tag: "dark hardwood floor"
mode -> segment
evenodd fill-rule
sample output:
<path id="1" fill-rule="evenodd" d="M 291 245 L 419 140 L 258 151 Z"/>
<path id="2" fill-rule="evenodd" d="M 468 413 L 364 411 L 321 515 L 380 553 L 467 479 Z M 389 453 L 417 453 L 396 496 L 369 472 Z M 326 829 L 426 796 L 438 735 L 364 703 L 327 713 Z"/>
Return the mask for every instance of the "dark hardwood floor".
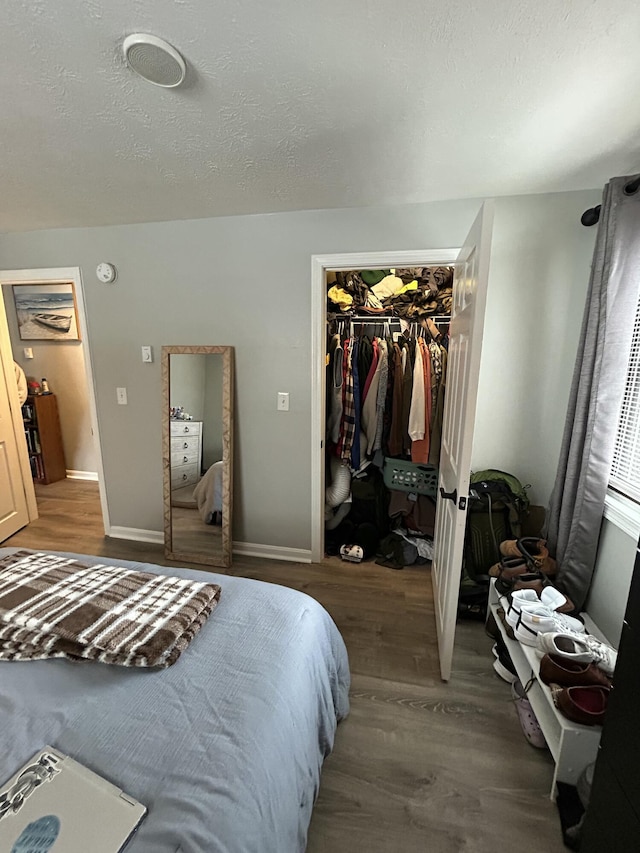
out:
<path id="1" fill-rule="evenodd" d="M 334 752 L 325 763 L 320 790 L 309 833 L 308 853 L 495 853 L 520 850 L 529 853 L 559 853 L 564 850 L 556 808 L 548 797 L 552 773 L 551 755 L 528 745 L 521 732 L 508 686 L 493 673 L 490 641 L 479 622 L 459 622 L 451 682 L 443 684 L 439 677 L 431 585 L 428 569 L 419 566 L 396 571 L 368 563 L 357 565 L 331 559 L 320 565 L 303 565 L 238 556 L 228 573 L 287 585 L 312 595 L 330 611 L 348 646 L 352 673 L 352 709 L 349 718 L 339 726 Z M 123 559 L 137 559 L 170 566 L 159 546 L 104 537 L 96 483 L 66 480 L 36 489 L 41 517 L 1 545 L 77 552 Z"/>

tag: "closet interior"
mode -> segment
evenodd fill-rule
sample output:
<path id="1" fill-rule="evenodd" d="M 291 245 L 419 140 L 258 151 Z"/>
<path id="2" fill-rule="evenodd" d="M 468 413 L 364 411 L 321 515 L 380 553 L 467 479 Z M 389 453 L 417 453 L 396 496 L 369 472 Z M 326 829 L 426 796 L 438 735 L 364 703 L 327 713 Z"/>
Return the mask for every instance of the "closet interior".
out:
<path id="1" fill-rule="evenodd" d="M 453 297 L 453 267 L 437 267 L 327 272 L 325 475 L 325 555 L 356 561 L 371 559 L 392 569 L 430 561 L 433 555 L 433 538 L 451 313 Z"/>

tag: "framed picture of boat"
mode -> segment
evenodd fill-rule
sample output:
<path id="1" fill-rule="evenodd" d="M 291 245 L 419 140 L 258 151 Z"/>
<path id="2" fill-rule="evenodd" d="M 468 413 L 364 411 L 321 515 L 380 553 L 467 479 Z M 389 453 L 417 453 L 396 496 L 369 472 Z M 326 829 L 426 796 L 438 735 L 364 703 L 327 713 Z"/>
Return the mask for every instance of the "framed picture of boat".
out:
<path id="1" fill-rule="evenodd" d="M 72 282 L 63 282 L 59 283 L 28 283 L 12 285 L 20 337 L 21 340 L 64 341 L 79 341 L 80 337 L 74 286 Z"/>

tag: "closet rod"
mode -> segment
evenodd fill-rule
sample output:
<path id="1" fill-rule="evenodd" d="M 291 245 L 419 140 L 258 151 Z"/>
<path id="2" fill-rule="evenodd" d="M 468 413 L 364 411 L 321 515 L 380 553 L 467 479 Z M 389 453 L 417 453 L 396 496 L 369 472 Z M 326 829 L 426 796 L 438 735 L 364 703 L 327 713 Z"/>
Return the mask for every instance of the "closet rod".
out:
<path id="1" fill-rule="evenodd" d="M 336 321 L 342 321 L 359 322 L 372 324 L 376 324 L 391 322 L 399 322 L 402 320 L 410 324 L 419 324 L 422 319 L 430 319 L 435 322 L 440 322 L 451 321 L 451 315 L 428 315 L 422 318 L 406 320 L 396 315 L 343 315 L 341 316 L 332 318 Z"/>

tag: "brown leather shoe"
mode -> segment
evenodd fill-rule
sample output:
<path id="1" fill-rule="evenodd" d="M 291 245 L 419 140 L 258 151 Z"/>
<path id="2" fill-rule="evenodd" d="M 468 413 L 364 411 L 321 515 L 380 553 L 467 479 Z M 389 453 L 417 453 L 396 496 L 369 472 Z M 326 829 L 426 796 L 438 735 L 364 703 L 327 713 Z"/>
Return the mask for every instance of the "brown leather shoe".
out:
<path id="1" fill-rule="evenodd" d="M 548 551 L 546 547 L 546 540 L 538 539 L 535 537 L 524 537 L 518 539 L 510 540 L 506 540 L 500 543 L 499 549 L 501 554 L 506 557 L 515 557 L 522 556 L 539 557 L 543 558 L 548 555 Z"/>
<path id="2" fill-rule="evenodd" d="M 608 703 L 609 689 L 600 685 L 580 686 L 572 686 L 564 688 L 555 685 L 553 692 L 553 698 L 559 710 L 569 719 L 579 724 L 586 725 L 603 725 Z"/>
<path id="3" fill-rule="evenodd" d="M 531 574 L 529 575 L 519 576 L 513 585 L 513 591 L 524 589 L 533 589 L 537 594 L 540 599 L 543 590 L 546 584 L 545 580 L 541 578 L 541 576 L 537 574 Z"/>
<path id="4" fill-rule="evenodd" d="M 509 577 L 501 573 L 495 582 L 496 591 L 501 595 L 506 595 L 518 589 L 533 589 L 540 595 L 544 587 L 544 579 L 542 575 L 538 573 L 515 574 Z"/>
<path id="5" fill-rule="evenodd" d="M 547 684 L 554 683 L 564 687 L 597 685 L 610 689 L 611 681 L 604 672 L 593 664 L 582 663 L 569 660 L 559 655 L 551 654 L 545 654 L 540 663 L 540 677 Z"/>
<path id="6" fill-rule="evenodd" d="M 498 577 L 504 573 L 510 577 L 515 574 L 523 574 L 531 571 L 525 560 L 521 556 L 514 558 L 503 558 L 497 563 L 490 567 L 488 574 L 493 577 Z"/>
<path id="7" fill-rule="evenodd" d="M 532 537 L 526 537 L 515 540 L 506 540 L 500 543 L 499 549 L 503 557 L 513 558 L 518 557 L 523 558 L 528 561 L 532 568 L 541 571 L 546 575 L 550 576 L 555 574 L 557 570 L 557 565 L 555 560 L 549 556 L 548 550 L 546 547 L 546 541 Z"/>

